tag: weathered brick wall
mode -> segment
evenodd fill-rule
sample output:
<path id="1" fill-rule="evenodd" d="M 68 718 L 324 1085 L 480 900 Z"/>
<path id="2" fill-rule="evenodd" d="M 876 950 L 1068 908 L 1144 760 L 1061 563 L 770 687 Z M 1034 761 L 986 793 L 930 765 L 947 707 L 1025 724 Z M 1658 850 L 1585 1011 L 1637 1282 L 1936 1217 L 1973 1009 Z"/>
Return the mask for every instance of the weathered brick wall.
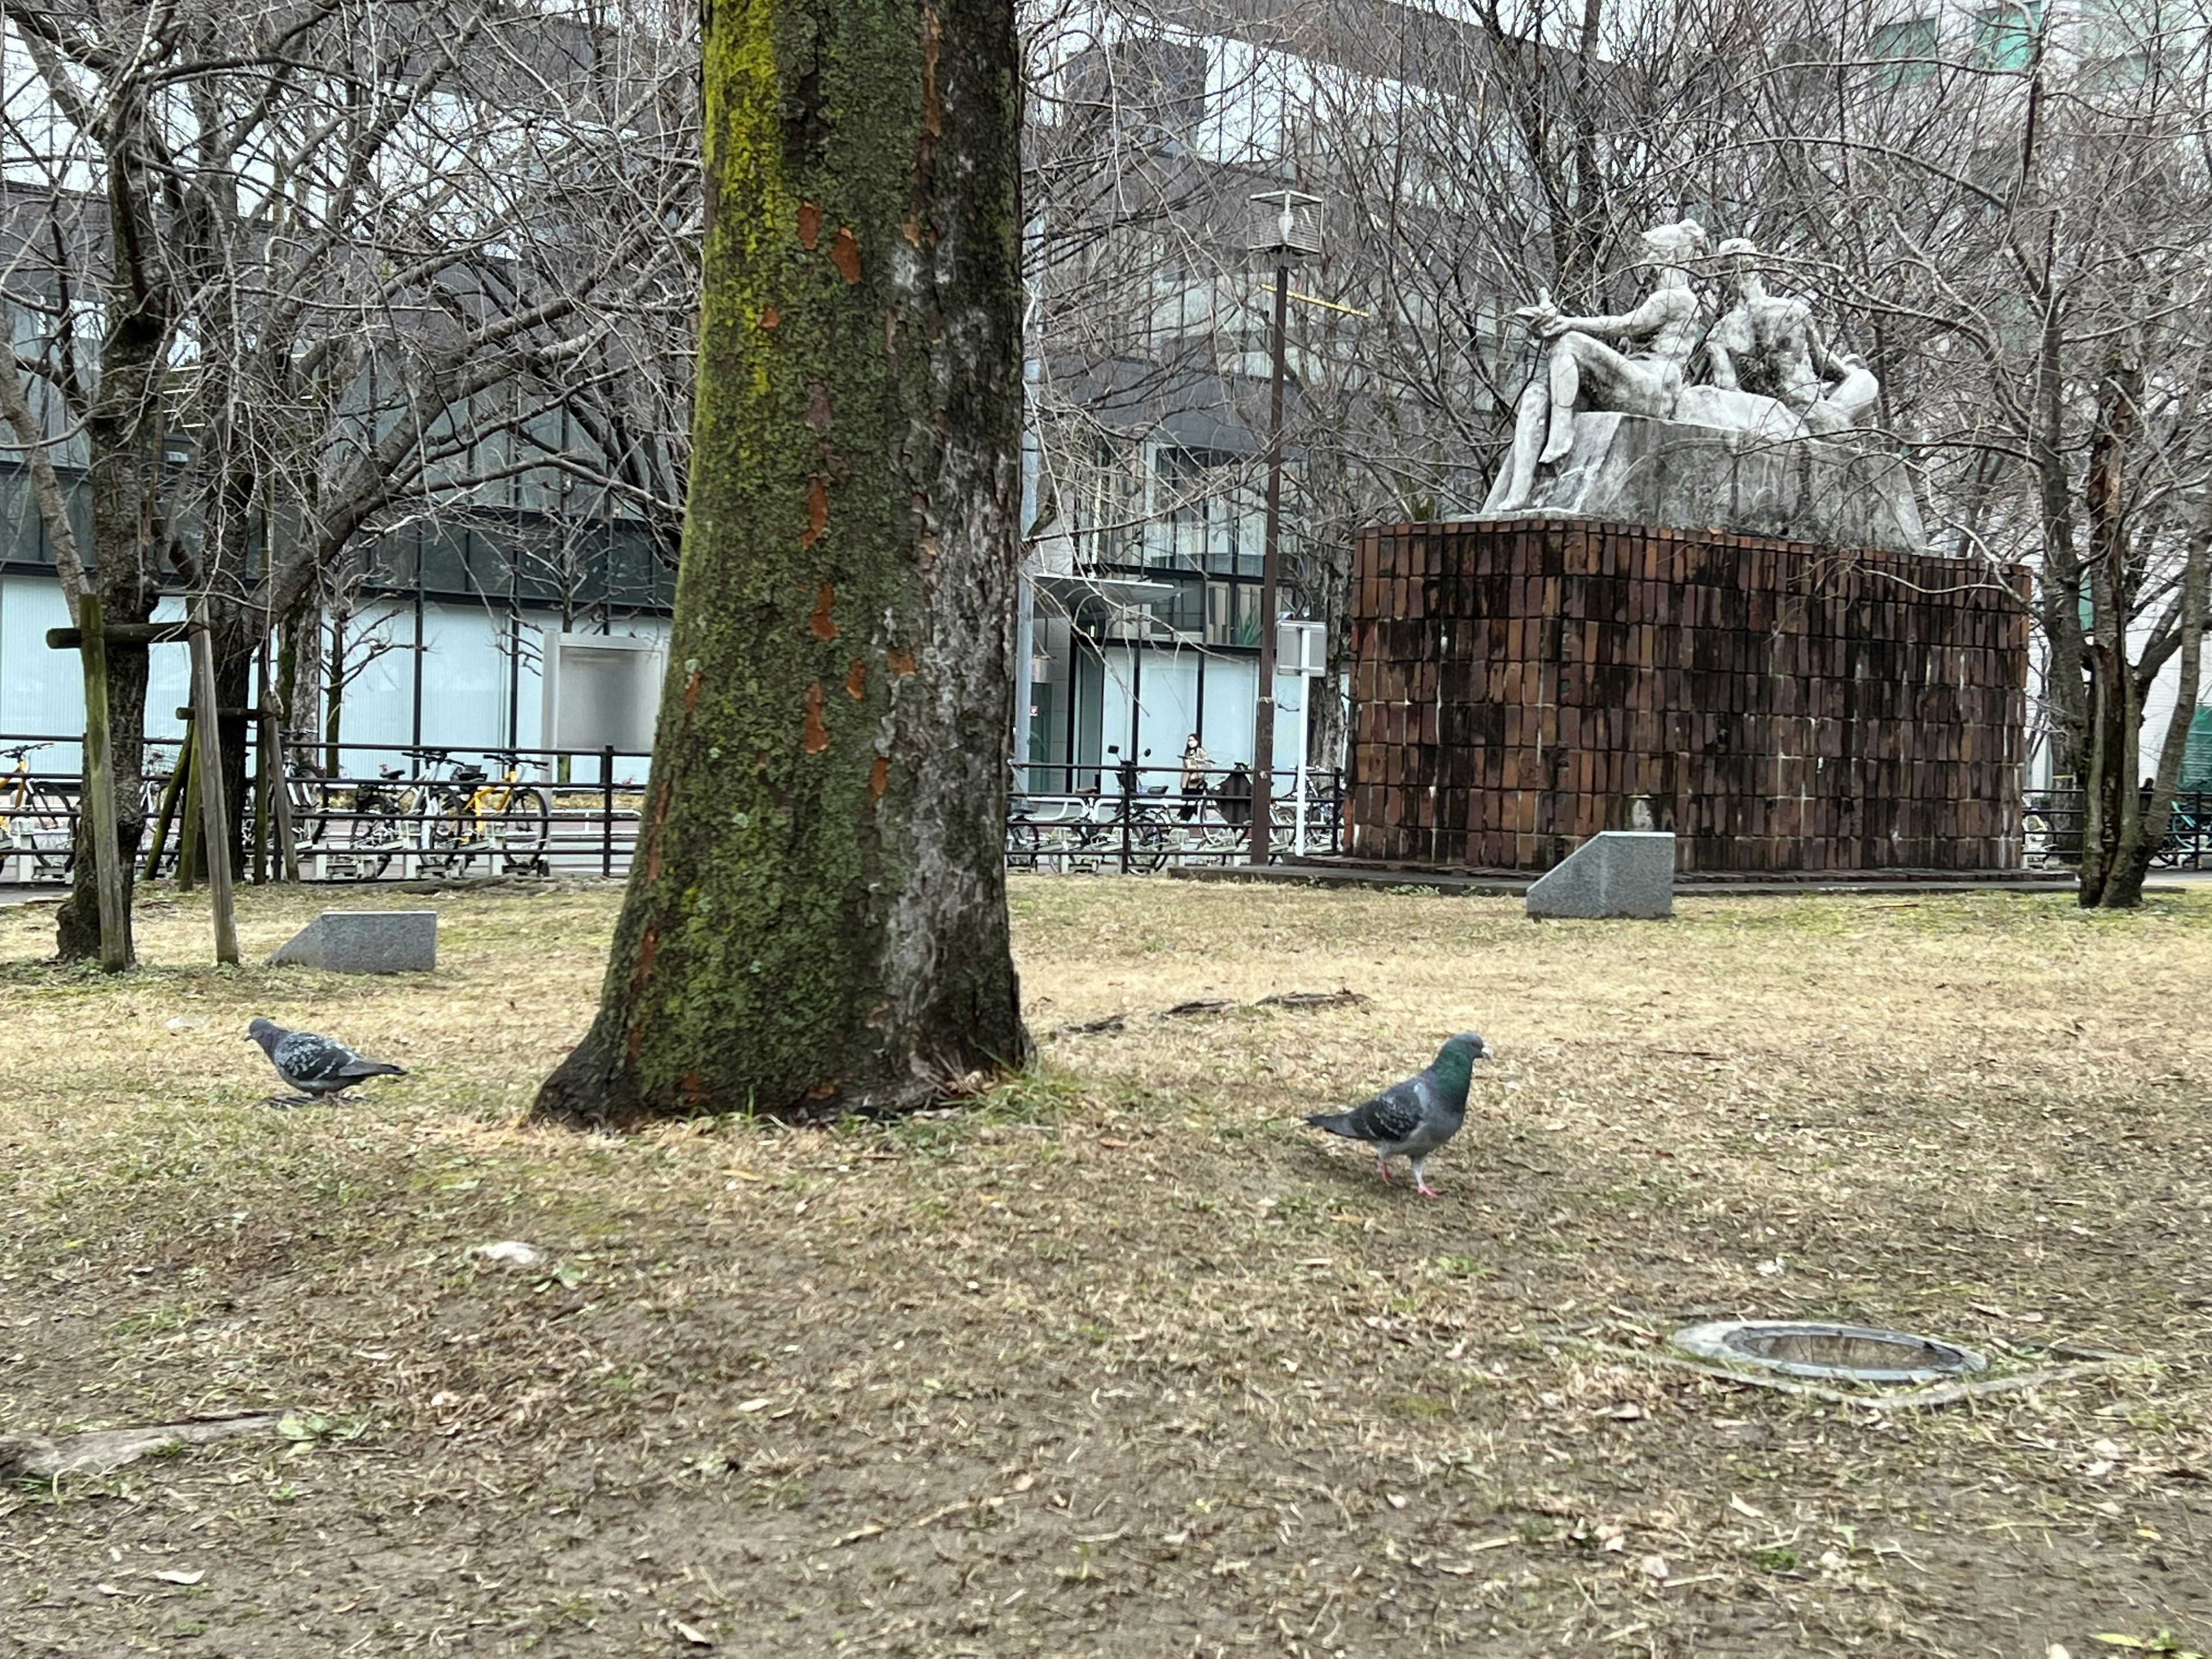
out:
<path id="1" fill-rule="evenodd" d="M 1523 869 L 1547 867 L 1599 830 L 1638 827 L 1641 799 L 1655 827 L 1675 831 L 1684 870 L 2010 869 L 2018 866 L 2028 631 L 2025 574 L 1928 556 L 1838 551 L 1791 541 L 1573 520 L 1512 520 L 1389 526 L 1364 532 L 1357 546 L 1350 641 L 1352 700 L 1346 851 L 1354 860 Z"/>

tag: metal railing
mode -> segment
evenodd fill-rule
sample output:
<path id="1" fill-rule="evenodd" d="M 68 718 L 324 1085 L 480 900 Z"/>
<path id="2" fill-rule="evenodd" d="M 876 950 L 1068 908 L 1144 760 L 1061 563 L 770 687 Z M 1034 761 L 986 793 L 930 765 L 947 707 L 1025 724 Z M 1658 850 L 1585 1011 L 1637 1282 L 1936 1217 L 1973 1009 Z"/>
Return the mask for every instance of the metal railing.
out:
<path id="1" fill-rule="evenodd" d="M 566 751 L 288 739 L 283 746 L 294 857 L 302 881 L 327 884 L 568 874 L 611 878 L 627 875 L 637 839 L 648 755 L 623 750 Z M 1111 760 L 1105 766 L 1032 763 L 1015 768 L 1004 849 L 1009 869 L 1142 873 L 1177 864 L 1235 864 L 1249 859 L 1252 776 L 1244 768 L 1212 768 L 1195 773 Z M 37 762 L 51 750 L 67 756 L 78 737 L 0 734 L 0 884 L 63 884 L 70 878 L 82 785 L 79 773 Z M 1297 772 L 1285 769 L 1270 778 L 1274 857 L 1334 854 L 1341 847 L 1341 775 L 1309 769 L 1301 801 Z M 173 876 L 185 836 L 185 804 L 171 787 L 179 743 L 149 743 L 143 805 L 149 830 L 137 854 L 142 876 Z M 261 787 L 250 769 L 241 842 L 252 849 Z M 273 836 L 263 837 L 264 856 L 272 875 L 282 864 Z M 155 835 L 166 800 L 173 828 L 164 839 Z M 334 747 L 341 769 L 324 769 Z"/>
<path id="2" fill-rule="evenodd" d="M 288 740 L 283 747 L 294 854 L 301 880 L 329 883 L 554 874 L 615 876 L 627 873 L 635 840 L 648 756 L 610 749 L 580 751 Z M 74 747 L 77 736 L 0 736 L 0 883 L 61 883 L 70 876 L 82 786 L 80 773 L 34 764 L 42 750 Z M 166 801 L 173 828 L 165 838 L 151 830 L 137 853 L 142 876 L 173 875 L 185 836 L 184 805 L 171 787 L 179 744 L 174 739 L 149 744 L 143 806 L 149 827 L 161 822 Z M 242 845 L 255 846 L 258 804 L 264 793 L 249 752 L 249 781 L 243 806 Z M 270 836 L 261 836 L 264 859 L 273 873 L 282 860 Z M 335 775 L 322 765 L 334 750 L 342 765 Z M 408 765 L 376 765 L 376 758 L 396 754 Z"/>
<path id="3" fill-rule="evenodd" d="M 2024 799 L 2022 820 L 2025 861 L 2033 868 L 2075 868 L 2080 865 L 2086 812 L 2084 792 L 2078 788 L 2053 788 L 2030 792 Z M 2154 868 L 2202 869 L 2212 860 L 2212 791 L 2177 791 L 2169 815 L 2166 836 L 2152 861 Z"/>
<path id="4" fill-rule="evenodd" d="M 1253 775 L 1243 768 L 1208 768 L 1200 772 L 1110 761 L 1103 766 L 1031 763 L 1018 765 L 1006 837 L 1008 869 L 1141 873 L 1182 864 L 1235 864 L 1249 860 Z M 1304 801 L 1298 799 L 1298 774 L 1287 768 L 1271 774 L 1271 847 L 1273 857 L 1333 854 L 1340 848 L 1343 792 L 1340 773 L 1307 769 Z"/>

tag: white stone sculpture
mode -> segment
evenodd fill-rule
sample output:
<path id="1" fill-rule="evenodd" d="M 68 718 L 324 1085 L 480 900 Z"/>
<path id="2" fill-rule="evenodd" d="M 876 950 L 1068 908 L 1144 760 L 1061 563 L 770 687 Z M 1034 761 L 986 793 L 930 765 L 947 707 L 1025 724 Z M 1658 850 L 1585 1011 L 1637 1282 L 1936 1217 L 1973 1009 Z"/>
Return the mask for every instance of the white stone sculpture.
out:
<path id="1" fill-rule="evenodd" d="M 1726 308 L 1715 321 L 1692 283 L 1706 239 L 1695 222 L 1683 221 L 1644 233 L 1656 286 L 1635 309 L 1620 317 L 1565 317 L 1547 295 L 1516 313 L 1544 343 L 1540 368 L 1517 404 L 1513 445 L 1486 501 L 1485 514 L 1549 513 L 1697 529 L 1719 527 L 1836 544 L 1921 551 L 1925 538 L 1903 460 L 1860 436 L 1879 404 L 1880 383 L 1861 359 L 1831 350 L 1807 301 L 1767 291 L 1754 245 L 1731 238 L 1718 249 Z M 1686 384 L 1688 366 L 1702 336 L 1710 384 Z"/>
<path id="2" fill-rule="evenodd" d="M 1801 298 L 1772 295 L 1765 288 L 1757 247 L 1747 238 L 1730 238 L 1717 248 L 1731 304 L 1708 333 L 1705 343 L 1712 383 L 1717 387 L 1765 395 L 1785 404 L 1814 434 L 1833 434 L 1861 427 L 1879 403 L 1880 383 L 1860 358 L 1832 353 L 1825 343 L 1809 304 Z"/>
<path id="3" fill-rule="evenodd" d="M 1702 321 L 1700 301 L 1692 284 L 1691 262 L 1709 247 L 1705 234 L 1697 222 L 1686 220 L 1650 228 L 1641 236 L 1656 279 L 1651 293 L 1631 312 L 1617 316 L 1571 317 L 1561 313 L 1542 290 L 1539 303 L 1515 313 L 1545 343 L 1544 366 L 1519 399 L 1512 452 L 1486 505 L 1486 512 L 1508 512 L 1528 506 L 1538 466 L 1559 462 L 1573 447 L 1573 416 L 1583 411 L 1612 410 L 1664 419 L 1672 418 Z"/>

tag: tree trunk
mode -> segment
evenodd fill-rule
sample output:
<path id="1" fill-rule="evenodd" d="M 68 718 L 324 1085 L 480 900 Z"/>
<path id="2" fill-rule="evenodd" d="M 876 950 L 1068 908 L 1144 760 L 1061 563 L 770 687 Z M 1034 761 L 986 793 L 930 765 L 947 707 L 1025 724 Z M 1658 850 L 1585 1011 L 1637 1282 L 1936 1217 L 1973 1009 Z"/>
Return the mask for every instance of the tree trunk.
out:
<path id="1" fill-rule="evenodd" d="M 159 596 L 158 552 L 167 538 L 154 489 L 161 474 L 157 432 L 162 356 L 171 333 L 170 295 L 153 262 L 154 226 L 140 193 L 149 155 L 142 94 L 124 100 L 106 116 L 106 305 L 96 383 L 83 419 L 93 525 L 94 586 L 108 623 L 149 621 Z M 109 714 L 118 821 L 113 829 L 123 859 L 126 963 L 137 963 L 130 920 L 137 854 L 144 826 L 144 710 L 149 666 L 147 647 L 109 650 Z M 64 960 L 98 960 L 100 949 L 95 863 L 87 845 L 75 860 L 71 894 L 58 908 L 57 953 Z"/>
<path id="2" fill-rule="evenodd" d="M 2119 838 L 2099 896 L 2100 908 L 2132 908 L 2140 904 L 2142 887 L 2154 858 L 2164 843 L 2201 688 L 2203 646 L 2208 608 L 2212 608 L 2212 503 L 2208 501 L 2189 538 L 2175 606 L 2178 635 L 2176 697 L 2132 833 Z M 2136 703 L 2138 709 L 2154 672 L 2136 671 Z"/>
<path id="3" fill-rule="evenodd" d="M 222 603 L 209 605 L 217 702 L 222 710 L 246 709 L 252 695 L 252 670 L 259 646 L 259 612 L 248 605 Z M 252 798 L 247 787 L 248 757 L 254 738 L 254 724 L 246 717 L 225 714 L 219 719 L 220 749 L 230 859 L 234 878 L 245 878 L 247 805 Z"/>
<path id="4" fill-rule="evenodd" d="M 2125 489 L 2131 443 L 2139 428 L 2140 370 L 2119 364 L 2108 368 L 2098 387 L 2098 422 L 2092 441 L 2083 498 L 2088 525 L 2092 628 L 2087 642 L 2090 720 L 2086 735 L 2083 834 L 2077 898 L 2083 908 L 2129 908 L 2139 901 L 2140 877 L 2130 894 L 2115 878 L 2139 835 L 2144 811 L 2136 781 L 2142 712 L 2135 673 L 2128 654 L 2128 622 L 2135 608 Z"/>
<path id="5" fill-rule="evenodd" d="M 151 560 L 152 510 L 144 480 L 154 474 L 147 456 L 151 398 L 164 325 L 119 303 L 112 307 L 102 348 L 99 393 L 86 422 L 96 568 L 93 582 L 108 623 L 149 622 L 159 598 L 158 578 Z M 108 654 L 109 715 L 117 808 L 115 834 L 125 873 L 125 962 L 137 963 L 130 922 L 137 856 L 144 829 L 144 712 L 150 667 L 148 647 L 110 646 Z M 58 957 L 64 961 L 98 960 L 100 953 L 97 883 L 88 844 L 81 848 L 72 869 L 72 890 L 58 911 L 56 934 Z M 80 841 L 88 828 L 80 822 Z"/>
<path id="6" fill-rule="evenodd" d="M 1020 385 L 1018 58 L 1012 8 L 1000 0 L 715 0 L 704 21 L 708 227 L 690 501 L 665 691 L 640 840 L 596 1024 L 539 1093 L 538 1112 L 568 1121 L 618 1121 L 648 1114 L 754 1109 L 779 1114 L 904 1109 L 1028 1054 L 1008 934 L 1002 866 L 1018 528 Z"/>

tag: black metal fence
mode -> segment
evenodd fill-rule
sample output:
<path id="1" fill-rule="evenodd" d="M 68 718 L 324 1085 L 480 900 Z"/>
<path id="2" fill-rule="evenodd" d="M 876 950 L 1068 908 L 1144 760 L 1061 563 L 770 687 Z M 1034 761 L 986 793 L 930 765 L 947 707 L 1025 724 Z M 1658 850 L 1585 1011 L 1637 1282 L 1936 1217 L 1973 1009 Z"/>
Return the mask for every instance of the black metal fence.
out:
<path id="1" fill-rule="evenodd" d="M 283 767 L 293 861 L 302 881 L 334 884 L 518 875 L 627 875 L 635 844 L 649 756 L 635 753 L 287 741 Z M 1174 864 L 1240 863 L 1249 859 L 1254 777 L 1242 766 L 1194 772 L 1109 761 L 1104 768 L 1035 763 L 1018 768 L 1005 838 L 1008 868 L 1036 871 L 1147 872 Z M 78 737 L 0 734 L 0 884 L 64 884 L 73 860 L 82 781 L 70 761 Z M 1340 850 L 1343 793 L 1340 773 L 1284 769 L 1271 775 L 1271 848 L 1275 857 Z M 144 808 L 150 830 L 138 853 L 142 877 L 173 876 L 186 836 L 189 804 L 175 781 L 178 743 L 148 744 Z M 250 872 L 282 872 L 281 837 L 256 825 L 267 790 L 251 773 L 242 811 Z"/>
<path id="2" fill-rule="evenodd" d="M 2077 788 L 2057 788 L 2030 792 L 2024 801 L 2023 821 L 2025 858 L 2030 867 L 2073 868 L 2080 863 L 2086 814 L 2084 792 Z M 2212 856 L 2212 791 L 2178 791 L 2170 811 L 2166 836 L 2153 860 L 2154 867 L 2201 869 Z"/>
<path id="3" fill-rule="evenodd" d="M 292 859 L 302 880 L 336 883 L 516 875 L 626 874 L 634 847 L 648 756 L 611 750 L 583 752 L 289 741 L 284 746 L 283 785 L 289 820 Z M 0 880 L 24 884 L 65 882 L 72 865 L 82 790 L 80 773 L 40 763 L 46 751 L 74 750 L 77 737 L 0 735 Z M 138 854 L 142 877 L 172 876 L 191 836 L 187 803 L 175 777 L 178 743 L 149 744 L 143 804 L 150 830 Z M 242 811 L 243 838 L 257 870 L 278 874 L 284 861 L 278 837 L 257 824 L 269 782 L 251 771 Z M 404 764 L 378 763 L 396 754 Z M 340 769 L 325 769 L 334 752 Z"/>
<path id="4" fill-rule="evenodd" d="M 1064 872 L 1147 872 L 1176 864 L 1231 864 L 1249 859 L 1254 778 L 1248 768 L 1164 769 L 1120 761 L 1102 767 L 1030 763 L 1016 768 L 1017 781 L 1029 784 L 1012 797 L 1006 836 L 1009 869 Z M 1334 854 L 1341 846 L 1342 775 L 1335 771 L 1283 769 L 1270 773 L 1270 848 L 1273 860 L 1302 854 Z"/>

